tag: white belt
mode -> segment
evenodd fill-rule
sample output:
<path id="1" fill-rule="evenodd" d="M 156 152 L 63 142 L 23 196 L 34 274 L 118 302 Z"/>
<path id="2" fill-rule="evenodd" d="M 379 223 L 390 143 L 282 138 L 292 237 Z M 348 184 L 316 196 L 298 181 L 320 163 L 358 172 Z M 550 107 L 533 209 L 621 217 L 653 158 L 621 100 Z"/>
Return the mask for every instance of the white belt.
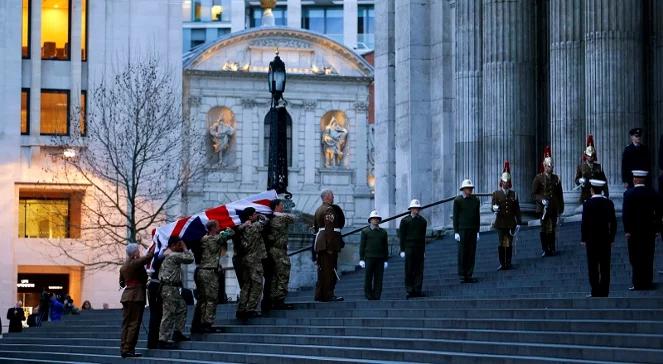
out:
<path id="1" fill-rule="evenodd" d="M 341 229 L 339 228 L 334 228 L 333 231 L 337 232 L 341 232 Z M 319 228 L 318 232 L 325 231 L 325 228 Z"/>

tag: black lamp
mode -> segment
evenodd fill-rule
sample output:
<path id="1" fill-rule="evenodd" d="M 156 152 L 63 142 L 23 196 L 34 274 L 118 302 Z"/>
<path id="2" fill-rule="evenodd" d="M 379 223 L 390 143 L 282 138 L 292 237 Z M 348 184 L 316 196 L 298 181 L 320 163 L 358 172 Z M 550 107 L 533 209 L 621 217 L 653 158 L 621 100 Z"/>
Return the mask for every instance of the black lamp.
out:
<path id="1" fill-rule="evenodd" d="M 280 59 L 278 50 L 276 50 L 276 54 L 274 60 L 269 64 L 268 79 L 268 84 L 269 90 L 272 95 L 272 99 L 275 104 L 282 96 L 285 89 L 286 79 L 286 70 L 284 62 Z"/>

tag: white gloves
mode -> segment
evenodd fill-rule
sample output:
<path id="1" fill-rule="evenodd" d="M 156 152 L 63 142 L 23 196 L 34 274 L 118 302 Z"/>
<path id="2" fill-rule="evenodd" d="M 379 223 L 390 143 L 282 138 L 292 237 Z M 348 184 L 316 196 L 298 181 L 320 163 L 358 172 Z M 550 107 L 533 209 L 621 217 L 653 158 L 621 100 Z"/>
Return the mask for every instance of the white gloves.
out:
<path id="1" fill-rule="evenodd" d="M 549 202 L 547 199 L 543 199 L 542 202 L 543 206 L 548 206 Z"/>
<path id="2" fill-rule="evenodd" d="M 388 266 L 388 262 L 385 261 L 384 264 L 384 268 L 385 270 Z"/>
<path id="3" fill-rule="evenodd" d="M 582 177 L 578 179 L 579 184 L 583 186 L 584 188 L 586 181 L 587 180 L 583 177 Z"/>
<path id="4" fill-rule="evenodd" d="M 360 260 L 359 262 L 359 266 L 362 268 L 365 268 L 365 262 L 364 260 Z"/>
<path id="5" fill-rule="evenodd" d="M 405 252 L 403 252 L 401 251 L 399 255 L 401 258 L 405 258 Z"/>
<path id="6" fill-rule="evenodd" d="M 460 242 L 460 235 L 457 233 L 455 233 L 454 238 L 457 242 Z"/>
<path id="7" fill-rule="evenodd" d="M 496 205 L 492 205 L 492 208 L 493 212 L 497 213 L 500 210 L 499 205 L 495 204 Z"/>
<path id="8" fill-rule="evenodd" d="M 480 239 L 480 234 L 477 232 L 476 236 L 476 240 L 479 241 Z"/>

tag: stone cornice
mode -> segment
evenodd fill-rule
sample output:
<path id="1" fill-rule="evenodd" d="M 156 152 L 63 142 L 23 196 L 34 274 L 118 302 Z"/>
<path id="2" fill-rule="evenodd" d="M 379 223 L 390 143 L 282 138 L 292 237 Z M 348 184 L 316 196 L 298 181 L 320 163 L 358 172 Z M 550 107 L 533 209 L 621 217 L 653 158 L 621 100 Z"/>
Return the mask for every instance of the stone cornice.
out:
<path id="1" fill-rule="evenodd" d="M 257 78 L 264 79 L 266 85 L 267 83 L 265 73 L 217 70 L 206 70 L 184 69 L 184 76 L 195 76 L 217 78 Z M 294 79 L 299 80 L 303 80 L 327 82 L 341 82 L 364 83 L 369 84 L 374 81 L 372 77 L 342 76 L 336 75 L 319 75 L 297 74 L 288 74 L 288 80 Z"/>

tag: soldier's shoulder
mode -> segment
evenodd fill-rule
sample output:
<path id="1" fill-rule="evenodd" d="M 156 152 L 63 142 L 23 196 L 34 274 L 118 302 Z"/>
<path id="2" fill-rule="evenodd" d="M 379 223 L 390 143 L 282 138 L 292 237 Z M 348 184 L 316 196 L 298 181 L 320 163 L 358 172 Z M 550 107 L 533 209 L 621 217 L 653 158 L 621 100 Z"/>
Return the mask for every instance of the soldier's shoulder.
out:
<path id="1" fill-rule="evenodd" d="M 463 197 L 461 195 L 457 195 L 454 199 L 454 202 L 461 202 L 463 201 Z"/>

